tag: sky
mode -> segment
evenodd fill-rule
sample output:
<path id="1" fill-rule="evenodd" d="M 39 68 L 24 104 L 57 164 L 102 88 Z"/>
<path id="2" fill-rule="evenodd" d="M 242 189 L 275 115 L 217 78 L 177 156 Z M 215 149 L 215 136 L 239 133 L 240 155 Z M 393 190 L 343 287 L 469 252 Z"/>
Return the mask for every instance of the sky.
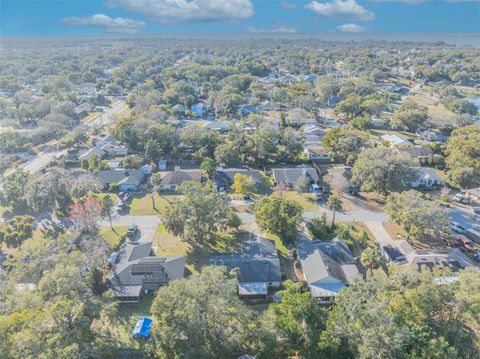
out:
<path id="1" fill-rule="evenodd" d="M 480 0 L 315 0 L 311 1 L 253 0 L 0 0 L 0 36 L 41 36 L 125 34 L 239 33 L 280 34 L 305 33 L 435 33 L 442 32 L 465 33 L 480 33 Z"/>

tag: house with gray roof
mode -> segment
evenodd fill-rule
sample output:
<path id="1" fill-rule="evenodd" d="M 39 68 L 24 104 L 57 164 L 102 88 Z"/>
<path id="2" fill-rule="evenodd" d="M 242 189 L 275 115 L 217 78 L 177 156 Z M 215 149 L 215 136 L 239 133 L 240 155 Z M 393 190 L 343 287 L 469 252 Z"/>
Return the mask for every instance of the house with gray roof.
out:
<path id="1" fill-rule="evenodd" d="M 343 288 L 354 283 L 355 280 L 361 276 L 357 267 L 356 260 L 352 255 L 347 245 L 342 241 L 338 239 L 327 241 L 311 240 L 307 238 L 297 240 L 296 245 L 297 255 L 300 262 L 304 277 L 310 289 L 312 297 L 323 303 L 327 304 L 333 302 L 334 298 L 340 291 Z"/>
<path id="2" fill-rule="evenodd" d="M 177 166 L 174 171 L 165 172 L 161 172 L 161 176 L 162 180 L 161 187 L 162 190 L 176 190 L 178 186 L 188 181 L 203 182 L 205 181 L 205 177 L 202 171 L 197 169 L 187 170 L 183 170 Z"/>
<path id="3" fill-rule="evenodd" d="M 264 238 L 258 238 L 254 240 L 244 242 L 239 251 L 235 253 L 220 253 L 212 255 L 209 260 L 209 265 L 215 265 L 226 266 L 229 270 L 238 269 L 239 291 L 239 296 L 244 297 L 266 296 L 269 288 L 279 288 L 282 278 L 279 257 L 274 242 Z"/>
<path id="4" fill-rule="evenodd" d="M 156 257 L 152 255 L 152 242 L 126 242 L 120 249 L 118 253 L 113 253 L 109 260 L 111 271 L 108 280 L 115 297 L 122 303 L 135 303 L 139 301 L 143 293 L 147 293 L 155 290 L 162 286 L 168 285 L 170 281 L 183 278 L 186 260 L 185 256 Z"/>
<path id="5" fill-rule="evenodd" d="M 109 170 L 103 170 L 98 172 L 96 176 L 97 180 L 100 184 L 102 188 L 106 188 L 112 185 L 118 186 L 119 191 L 136 191 L 138 190 L 146 175 L 143 169 L 111 169 Z"/>
<path id="6" fill-rule="evenodd" d="M 417 172 L 416 179 L 410 184 L 414 188 L 426 188 L 428 189 L 436 186 L 440 186 L 443 184 L 443 180 L 440 177 L 434 170 L 430 168 L 420 167 L 414 167 L 413 169 Z"/>
<path id="7" fill-rule="evenodd" d="M 404 153 L 408 155 L 413 159 L 417 160 L 420 164 L 424 164 L 426 161 L 428 157 L 433 155 L 433 152 L 430 147 L 416 146 L 414 147 L 405 147 L 397 148 L 398 153 Z"/>
<path id="8" fill-rule="evenodd" d="M 214 179 L 215 184 L 218 190 L 225 190 L 229 189 L 234 182 L 234 176 L 239 173 L 244 175 L 250 178 L 253 182 L 255 187 L 258 187 L 261 183 L 259 171 L 255 170 L 251 170 L 243 168 L 225 168 L 220 167 L 216 171 Z"/>
<path id="9" fill-rule="evenodd" d="M 272 169 L 275 185 L 285 185 L 291 188 L 301 179 L 299 178 L 305 177 L 309 180 L 311 184 L 317 183 L 319 181 L 319 177 L 317 172 L 315 168 L 311 167 L 296 167 L 294 168 L 280 168 Z"/>

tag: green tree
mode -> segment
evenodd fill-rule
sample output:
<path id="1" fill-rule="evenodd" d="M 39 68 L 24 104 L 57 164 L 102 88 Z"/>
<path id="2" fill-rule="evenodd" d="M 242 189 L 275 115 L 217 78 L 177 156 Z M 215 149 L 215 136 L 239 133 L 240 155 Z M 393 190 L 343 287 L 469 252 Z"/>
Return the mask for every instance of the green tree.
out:
<path id="1" fill-rule="evenodd" d="M 107 216 L 108 219 L 112 230 L 113 230 L 112 217 L 111 217 L 113 209 L 114 202 L 112 198 L 109 194 L 106 194 L 102 199 L 102 214 Z"/>
<path id="2" fill-rule="evenodd" d="M 11 219 L 5 222 L 0 224 L 0 244 L 4 243 L 10 248 L 16 248 L 20 246 L 24 241 L 32 236 L 33 230 L 32 224 L 35 218 L 31 216 L 16 216 Z"/>
<path id="3" fill-rule="evenodd" d="M 346 126 L 329 129 L 326 131 L 325 135 L 322 139 L 322 143 L 331 159 L 335 161 L 339 161 L 345 163 L 350 163 L 354 162 L 360 152 L 363 148 L 367 147 L 367 143 L 365 134 L 355 129 Z"/>
<path id="4" fill-rule="evenodd" d="M 328 208 L 333 211 L 332 223 L 331 226 L 334 227 L 335 223 L 335 219 L 336 213 L 337 211 L 341 211 L 343 208 L 343 202 L 341 198 L 338 193 L 337 191 L 331 193 L 327 200 L 327 204 L 326 202 Z"/>
<path id="5" fill-rule="evenodd" d="M 180 236 L 192 245 L 201 246 L 207 245 L 215 242 L 217 232 L 226 230 L 236 227 L 240 224 L 240 220 L 232 208 L 227 206 L 212 184 L 201 184 L 194 182 L 187 182 L 178 187 L 178 191 L 184 195 L 180 201 L 169 206 L 165 213 L 163 218 L 167 230 L 176 235 Z"/>
<path id="6" fill-rule="evenodd" d="M 255 212 L 256 222 L 260 229 L 267 231 L 278 236 L 285 242 L 290 242 L 295 239 L 297 232 L 297 228 L 302 220 L 303 207 L 296 201 L 276 196 L 269 196 L 261 199 L 255 206 Z"/>
<path id="7" fill-rule="evenodd" d="M 450 235 L 449 223 L 449 217 L 448 213 L 438 202 L 431 199 L 414 190 L 410 190 L 400 193 L 394 193 L 389 196 L 387 200 L 386 209 L 390 219 L 396 223 L 403 226 L 409 235 L 417 238 L 421 238 L 430 233 L 440 238 L 444 239 Z"/>
<path id="8" fill-rule="evenodd" d="M 155 195 L 156 193 L 160 195 L 160 193 L 162 185 L 162 178 L 161 174 L 157 172 L 152 174 L 149 180 L 152 191 L 151 197 L 152 201 L 152 206 L 155 211 L 156 208 L 155 199 Z"/>
<path id="9" fill-rule="evenodd" d="M 153 338 L 154 354 L 158 357 L 171 358 L 175 357 L 196 358 L 226 358 L 249 352 L 261 355 L 273 351 L 274 336 L 259 327 L 254 313 L 238 298 L 237 291 L 238 282 L 235 276 L 229 275 L 224 267 L 205 267 L 200 274 L 195 274 L 188 278 L 175 281 L 168 286 L 160 288 L 151 307 L 152 316 L 154 321 L 152 333 Z"/>
<path id="10" fill-rule="evenodd" d="M 392 126 L 406 131 L 415 132 L 418 128 L 424 124 L 428 117 L 428 109 L 424 106 L 417 104 L 413 99 L 407 99 L 398 109 L 395 113 L 391 121 Z"/>
<path id="11" fill-rule="evenodd" d="M 446 164 L 448 169 L 447 173 L 451 183 L 456 187 L 465 188 L 471 188 L 480 185 L 480 127 L 478 124 L 455 129 L 447 143 L 445 150 L 446 158 Z"/>
<path id="12" fill-rule="evenodd" d="M 321 335 L 320 346 L 330 350 L 331 357 L 356 358 L 364 359 L 369 358 L 475 358 L 479 352 L 478 327 L 478 318 L 472 321 L 472 315 L 479 307 L 472 302 L 479 296 L 471 294 L 473 289 L 480 287 L 480 279 L 470 270 L 463 271 L 458 277 L 458 281 L 452 285 L 439 285 L 435 278 L 450 274 L 446 272 L 421 272 L 396 270 L 391 272 L 388 277 L 383 274 L 375 274 L 341 291 L 335 300 L 336 304 L 329 313 L 327 328 Z"/>
<path id="13" fill-rule="evenodd" d="M 387 194 L 392 191 L 399 191 L 411 186 L 417 175 L 417 171 L 413 168 L 414 164 L 408 155 L 397 153 L 394 149 L 386 148 L 374 148 L 361 152 L 352 169 L 352 182 L 361 186 L 362 191 L 374 191 L 378 193 Z"/>
<path id="14" fill-rule="evenodd" d="M 213 181 L 217 169 L 217 165 L 215 161 L 211 158 L 210 157 L 206 157 L 203 161 L 200 166 L 200 168 L 204 174 L 208 179 Z"/>
<path id="15" fill-rule="evenodd" d="M 327 223 L 327 217 L 324 211 L 322 217 L 318 218 L 314 218 L 309 221 L 306 225 L 309 234 L 313 239 L 324 240 L 331 240 L 334 234 L 331 228 Z"/>
<path id="16" fill-rule="evenodd" d="M 22 169 L 18 169 L 10 175 L 3 178 L 2 186 L 0 186 L 0 204 L 4 206 L 16 206 L 20 205 L 25 202 L 23 196 L 24 196 L 29 177 L 27 172 L 23 171 Z"/>
<path id="17" fill-rule="evenodd" d="M 222 143 L 217 146 L 215 150 L 214 155 L 216 162 L 220 164 L 224 164 L 227 167 L 236 167 L 242 164 L 241 152 L 237 145 L 233 142 L 229 141 L 228 142 Z"/>
<path id="18" fill-rule="evenodd" d="M 317 344 L 321 333 L 325 328 L 327 312 L 325 308 L 321 307 L 312 297 L 310 292 L 303 291 L 301 285 L 288 280 L 283 285 L 285 289 L 277 294 L 282 298 L 281 303 L 274 303 L 269 305 L 265 320 L 272 323 L 277 332 L 277 336 L 283 339 L 280 344 L 282 351 L 282 357 L 298 356 L 304 358 L 318 358 L 322 357 L 322 352 Z"/>
<path id="19" fill-rule="evenodd" d="M 232 190 L 236 193 L 244 195 L 249 195 L 255 191 L 255 187 L 253 179 L 250 177 L 241 173 L 236 173 L 234 176 L 234 181 L 232 185 L 231 186 Z"/>
<path id="20" fill-rule="evenodd" d="M 381 254 L 378 248 L 376 247 L 369 247 L 364 250 L 361 255 L 360 258 L 362 265 L 372 273 L 373 269 L 377 269 L 380 268 L 383 263 L 384 262 Z"/>

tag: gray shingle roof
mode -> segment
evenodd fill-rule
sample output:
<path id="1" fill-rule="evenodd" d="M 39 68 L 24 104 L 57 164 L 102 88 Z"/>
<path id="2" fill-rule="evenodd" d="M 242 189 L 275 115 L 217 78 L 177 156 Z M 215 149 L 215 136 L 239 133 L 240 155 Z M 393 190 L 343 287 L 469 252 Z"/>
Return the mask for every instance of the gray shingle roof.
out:
<path id="1" fill-rule="evenodd" d="M 195 181 L 200 182 L 204 180 L 204 176 L 201 170 L 178 170 L 176 171 L 166 172 L 162 174 L 162 184 L 167 185 L 180 185 L 187 181 Z"/>
<path id="2" fill-rule="evenodd" d="M 128 170 L 122 169 L 117 169 L 113 170 L 105 170 L 97 172 L 97 179 L 103 187 L 104 187 L 110 184 L 127 184 L 140 185 L 145 175 L 142 169 L 137 169 L 133 170 L 129 169 Z"/>
<path id="3" fill-rule="evenodd" d="M 319 178 L 318 174 L 315 168 L 311 167 L 301 167 L 297 168 L 282 168 L 272 169 L 274 179 L 276 183 L 295 184 L 301 176 L 307 176 L 311 181 L 318 182 Z"/>
<path id="4" fill-rule="evenodd" d="M 116 262 L 113 265 L 109 280 L 112 289 L 116 292 L 117 296 L 130 294 L 138 291 L 138 287 L 142 288 L 144 285 L 155 286 L 163 285 L 173 280 L 183 278 L 186 260 L 184 256 L 164 257 L 150 256 L 152 243 L 151 242 L 141 243 L 131 243 L 127 242 L 119 250 Z"/>
<path id="5" fill-rule="evenodd" d="M 224 265 L 230 270 L 237 268 L 239 269 L 239 282 L 243 283 L 264 282 L 268 283 L 281 281 L 281 272 L 279 258 L 275 246 L 273 242 L 263 238 L 258 238 L 257 240 L 245 242 L 239 253 L 225 253 L 212 255 L 209 260 L 209 263 L 215 265 Z"/>
<path id="6" fill-rule="evenodd" d="M 321 281 L 334 279 L 345 284 L 352 284 L 355 278 L 360 275 L 354 259 L 345 243 L 343 241 L 336 239 L 332 241 L 325 241 L 302 239 L 296 242 L 297 253 L 305 276 L 305 280 L 311 285 L 316 284 Z"/>
<path id="7" fill-rule="evenodd" d="M 219 168 L 215 174 L 214 181 L 218 187 L 227 187 L 233 184 L 235 174 L 240 173 L 251 178 L 254 182 L 255 186 L 261 183 L 259 171 L 254 170 L 250 170 L 242 168 Z"/>

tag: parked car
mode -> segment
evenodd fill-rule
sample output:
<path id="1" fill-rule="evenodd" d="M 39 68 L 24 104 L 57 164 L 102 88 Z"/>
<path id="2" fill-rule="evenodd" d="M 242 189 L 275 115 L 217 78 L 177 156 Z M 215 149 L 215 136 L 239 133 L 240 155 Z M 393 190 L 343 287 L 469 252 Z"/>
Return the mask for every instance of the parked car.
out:
<path id="1" fill-rule="evenodd" d="M 459 243 L 461 243 L 464 249 L 468 251 L 474 251 L 475 249 L 475 248 L 471 240 L 466 237 L 462 235 L 461 236 L 457 236 L 456 239 Z"/>
<path id="2" fill-rule="evenodd" d="M 125 209 L 125 203 L 121 201 L 121 202 L 118 203 L 116 207 L 116 211 L 118 214 L 122 214 Z"/>
<path id="3" fill-rule="evenodd" d="M 480 206 L 476 206 L 478 207 L 473 207 L 472 210 L 474 214 L 480 214 Z"/>
<path id="4" fill-rule="evenodd" d="M 473 255 L 473 259 L 476 261 L 480 261 L 480 251 L 478 251 Z"/>
<path id="5" fill-rule="evenodd" d="M 134 238 L 136 233 L 137 233 L 138 229 L 137 225 L 133 223 L 134 224 L 131 224 L 127 231 L 127 237 L 130 238 Z"/>
<path id="6" fill-rule="evenodd" d="M 464 227 L 457 222 L 452 221 L 451 223 L 450 221 L 450 226 L 453 231 L 459 233 L 463 233 L 467 230 Z"/>
<path id="7" fill-rule="evenodd" d="M 459 203 L 462 202 L 462 201 L 464 197 L 462 194 L 457 193 L 454 197 L 453 199 L 454 201 Z"/>

